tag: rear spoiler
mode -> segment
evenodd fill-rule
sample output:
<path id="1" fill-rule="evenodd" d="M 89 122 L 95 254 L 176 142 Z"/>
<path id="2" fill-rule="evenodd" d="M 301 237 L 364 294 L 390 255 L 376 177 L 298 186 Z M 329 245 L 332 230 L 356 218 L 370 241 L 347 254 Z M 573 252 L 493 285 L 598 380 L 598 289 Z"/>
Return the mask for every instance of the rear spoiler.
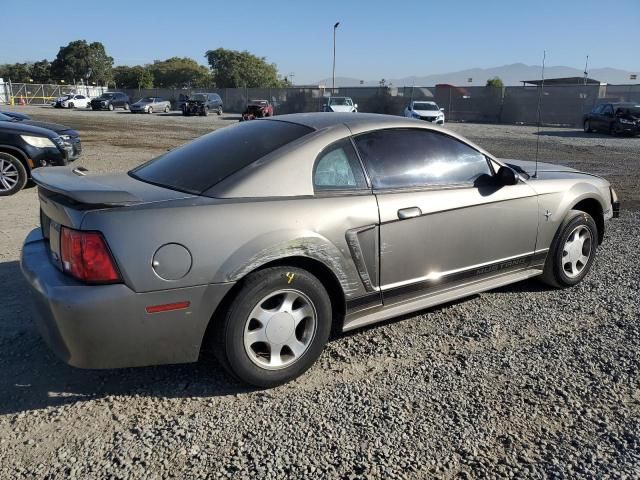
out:
<path id="1" fill-rule="evenodd" d="M 85 170 L 76 169 L 72 171 L 66 167 L 45 167 L 32 170 L 32 179 L 38 186 L 71 199 L 79 203 L 91 205 L 124 206 L 142 202 L 143 200 L 133 194 L 103 182 L 97 181 L 100 177 L 91 177 L 86 175 Z"/>

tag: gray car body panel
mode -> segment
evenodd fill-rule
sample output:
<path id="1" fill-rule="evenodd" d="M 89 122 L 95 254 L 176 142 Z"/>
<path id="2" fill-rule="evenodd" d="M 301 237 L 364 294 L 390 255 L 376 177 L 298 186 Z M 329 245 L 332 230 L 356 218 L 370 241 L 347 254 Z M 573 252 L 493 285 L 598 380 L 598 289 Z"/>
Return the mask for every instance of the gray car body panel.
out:
<path id="1" fill-rule="evenodd" d="M 22 260 L 24 272 L 36 295 L 40 318 L 78 351 L 73 360 L 58 346 L 59 355 L 74 365 L 98 368 L 187 361 L 194 361 L 209 321 L 227 292 L 250 273 L 266 265 L 300 258 L 320 264 L 331 272 L 342 290 L 343 298 L 331 298 L 335 303 L 344 301 L 345 317 L 337 320 L 348 330 L 540 274 L 552 239 L 569 211 L 582 200 L 596 200 L 601 206 L 605 220 L 613 215 L 608 181 L 564 167 L 540 163 L 534 178 L 531 163 L 498 159 L 463 138 L 434 125 L 416 120 L 369 114 L 318 113 L 286 115 L 260 121 L 287 121 L 311 126 L 315 131 L 277 150 L 224 179 L 199 197 L 142 182 L 125 175 L 80 176 L 50 167 L 34 178 L 41 188 L 42 211 L 52 220 L 49 243 L 35 237 L 25 243 Z M 333 142 L 369 131 L 390 128 L 415 128 L 441 131 L 465 142 L 485 155 L 495 170 L 508 162 L 521 172 L 516 185 L 486 187 L 460 186 L 342 192 L 314 192 L 312 174 L 317 156 Z M 48 255 L 56 257 L 56 224 L 102 232 L 122 276 L 124 284 L 103 286 L 82 285 L 61 273 L 59 263 L 42 261 Z M 191 301 L 191 310 L 149 315 L 144 310 L 151 302 L 162 303 Z M 133 338 L 143 336 L 146 328 L 152 331 L 146 340 L 145 354 L 135 351 Z M 420 215 L 401 220 L 398 210 L 418 206 Z M 109 346 L 93 345 L 94 330 L 109 338 Z M 83 334 L 95 348 L 90 355 L 83 352 Z M 107 333 L 104 326 L 114 314 L 119 319 Z M 47 190 L 73 200 L 68 206 Z M 82 328 L 78 327 L 81 318 L 91 317 Z M 179 338 L 173 348 L 166 337 Z"/>

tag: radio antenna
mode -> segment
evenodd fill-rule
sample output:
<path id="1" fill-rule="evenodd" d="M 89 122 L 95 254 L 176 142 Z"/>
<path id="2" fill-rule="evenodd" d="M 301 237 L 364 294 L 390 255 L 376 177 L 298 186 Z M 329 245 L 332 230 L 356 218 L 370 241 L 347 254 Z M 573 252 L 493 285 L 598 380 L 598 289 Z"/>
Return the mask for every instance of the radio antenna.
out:
<path id="1" fill-rule="evenodd" d="M 538 93 L 537 116 L 537 136 L 536 143 L 535 166 L 535 170 L 532 178 L 537 178 L 538 165 L 539 149 L 540 136 L 541 116 L 541 104 L 545 78 L 544 76 L 546 56 L 546 50 L 543 51 L 542 72 L 542 77 L 541 86 Z"/>

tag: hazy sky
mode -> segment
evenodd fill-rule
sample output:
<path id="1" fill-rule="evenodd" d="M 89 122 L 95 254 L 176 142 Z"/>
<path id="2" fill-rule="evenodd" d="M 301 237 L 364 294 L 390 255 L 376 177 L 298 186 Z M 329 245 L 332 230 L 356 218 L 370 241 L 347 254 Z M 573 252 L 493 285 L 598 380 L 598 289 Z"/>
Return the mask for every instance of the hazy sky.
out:
<path id="1" fill-rule="evenodd" d="M 338 20 L 336 75 L 369 80 L 448 72 L 475 67 L 485 68 L 513 63 L 540 64 L 543 49 L 547 49 L 547 64 L 583 68 L 585 56 L 590 54 L 590 67 L 611 67 L 634 71 L 640 70 L 640 54 L 637 47 L 637 36 L 640 31 L 640 0 L 618 0 L 607 2 L 591 0 L 542 0 L 535 2 L 493 0 L 415 1 L 351 1 L 347 0 L 295 1 L 122 1 L 95 2 L 62 0 L 51 1 L 20 0 L 2 6 L 0 63 L 54 58 L 60 46 L 77 39 L 102 42 L 117 64 L 142 64 L 174 56 L 189 56 L 205 64 L 204 51 L 220 47 L 249 51 L 276 63 L 281 74 L 295 73 L 294 83 L 309 83 L 331 76 L 333 24 Z"/>

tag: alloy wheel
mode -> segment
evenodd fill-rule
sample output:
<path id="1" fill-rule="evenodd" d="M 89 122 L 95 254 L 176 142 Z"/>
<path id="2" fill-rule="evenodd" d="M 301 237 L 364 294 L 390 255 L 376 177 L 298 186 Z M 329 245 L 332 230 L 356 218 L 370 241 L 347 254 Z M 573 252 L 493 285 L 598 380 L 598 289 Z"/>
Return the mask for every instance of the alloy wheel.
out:
<path id="1" fill-rule="evenodd" d="M 5 159 L 0 159 L 0 191 L 8 191 L 15 187 L 18 182 L 19 178 L 19 173 L 17 167 L 12 163 Z"/>
<path id="2" fill-rule="evenodd" d="M 251 312 L 245 323 L 243 338 L 245 350 L 249 358 L 255 365 L 268 370 L 278 370 L 288 367 L 300 359 L 307 351 L 311 345 L 317 328 L 317 315 L 314 305 L 307 295 L 297 290 L 287 289 L 271 293 L 258 302 Z"/>
<path id="3" fill-rule="evenodd" d="M 580 275 L 588 264 L 592 249 L 592 235 L 590 229 L 583 225 L 578 225 L 571 233 L 568 237 L 563 248 L 562 257 L 562 268 L 566 276 L 570 278 L 575 278 Z"/>

